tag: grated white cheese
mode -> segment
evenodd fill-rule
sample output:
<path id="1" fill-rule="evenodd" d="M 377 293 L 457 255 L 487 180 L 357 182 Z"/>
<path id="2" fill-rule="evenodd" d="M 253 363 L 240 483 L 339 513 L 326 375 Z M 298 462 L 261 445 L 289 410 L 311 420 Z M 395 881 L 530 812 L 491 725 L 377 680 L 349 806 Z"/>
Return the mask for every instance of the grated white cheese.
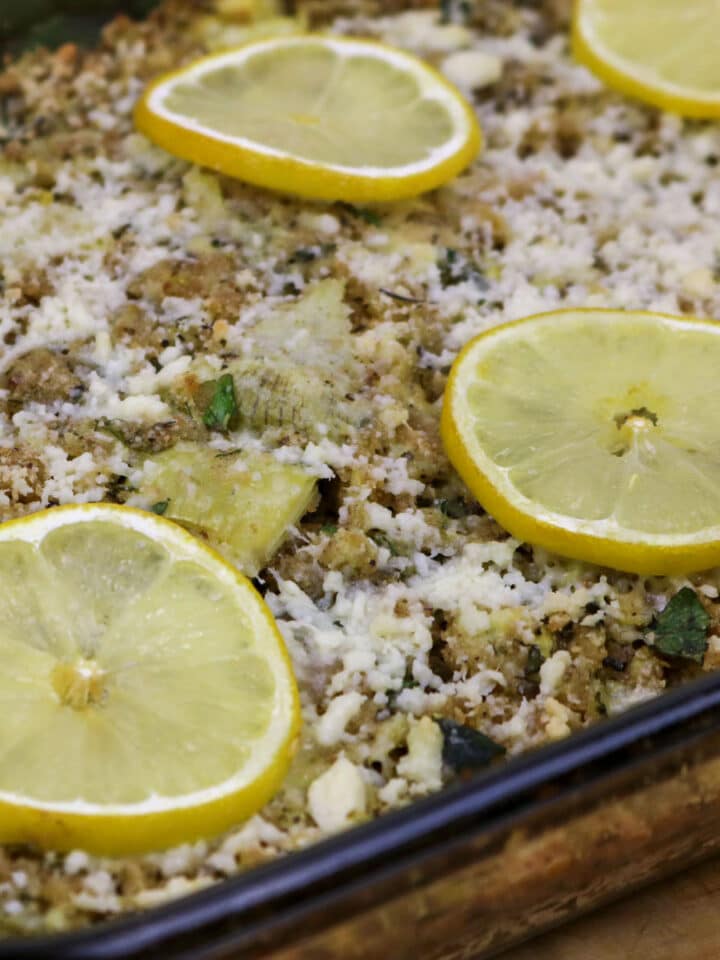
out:
<path id="1" fill-rule="evenodd" d="M 550 657 L 543 662 L 540 668 L 540 693 L 548 697 L 555 692 L 559 687 L 572 659 L 570 653 L 566 650 L 558 650 Z"/>
<path id="2" fill-rule="evenodd" d="M 397 764 L 398 773 L 424 792 L 437 789 L 442 785 L 442 757 L 443 737 L 439 726 L 429 716 L 424 716 L 417 720 L 412 720 L 407 738 L 408 752 Z"/>
<path id="3" fill-rule="evenodd" d="M 335 763 L 311 784 L 308 791 L 308 807 L 311 815 L 319 827 L 329 833 L 346 828 L 354 820 L 365 813 L 367 805 L 367 792 L 365 782 L 357 767 L 344 756 L 340 756 Z"/>
<path id="4" fill-rule="evenodd" d="M 319 743 L 324 746 L 333 746 L 344 738 L 346 728 L 349 722 L 356 716 L 366 699 L 364 695 L 356 691 L 351 691 L 332 698 L 325 712 L 318 722 L 315 729 L 315 735 Z"/>

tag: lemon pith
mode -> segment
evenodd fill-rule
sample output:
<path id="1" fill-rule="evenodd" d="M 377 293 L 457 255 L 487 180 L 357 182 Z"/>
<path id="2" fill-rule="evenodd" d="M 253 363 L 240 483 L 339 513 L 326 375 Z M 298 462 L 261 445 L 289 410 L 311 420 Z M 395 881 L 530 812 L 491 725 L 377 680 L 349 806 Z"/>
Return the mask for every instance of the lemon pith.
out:
<path id="1" fill-rule="evenodd" d="M 315 35 L 278 37 L 255 42 L 229 52 L 212 55 L 156 80 L 144 93 L 135 110 L 136 126 L 157 144 L 177 156 L 264 187 L 313 198 L 356 202 L 393 200 L 417 195 L 452 179 L 473 159 L 480 146 L 480 130 L 473 112 L 458 91 L 436 70 L 411 55 L 372 41 Z"/>
<path id="2" fill-rule="evenodd" d="M 55 508 L 0 526 L 0 571 L 4 586 L 0 602 L 0 647 L 5 667 L 0 679 L 0 703 L 4 704 L 3 749 L 0 758 L 0 841 L 29 842 L 56 849 L 80 848 L 103 854 L 141 852 L 217 833 L 257 811 L 279 786 L 289 762 L 299 727 L 297 691 L 285 648 L 272 617 L 250 583 L 213 552 L 177 526 L 145 512 L 106 503 Z"/>
<path id="3" fill-rule="evenodd" d="M 720 327 L 712 322 L 648 313 L 605 310 L 566 310 L 534 316 L 492 329 L 469 342 L 455 362 L 445 392 L 441 432 L 449 458 L 482 506 L 515 536 L 573 558 L 639 573 L 672 573 L 703 569 L 720 561 L 720 397 L 711 389 L 720 355 Z"/>
<path id="4" fill-rule="evenodd" d="M 692 0 L 682 3 L 671 0 L 622 4 L 608 0 L 575 0 L 572 29 L 572 44 L 575 55 L 611 87 L 661 108 L 690 116 L 705 117 L 720 117 L 720 68 L 712 45 L 706 40 L 720 28 L 720 12 L 713 0 Z"/>

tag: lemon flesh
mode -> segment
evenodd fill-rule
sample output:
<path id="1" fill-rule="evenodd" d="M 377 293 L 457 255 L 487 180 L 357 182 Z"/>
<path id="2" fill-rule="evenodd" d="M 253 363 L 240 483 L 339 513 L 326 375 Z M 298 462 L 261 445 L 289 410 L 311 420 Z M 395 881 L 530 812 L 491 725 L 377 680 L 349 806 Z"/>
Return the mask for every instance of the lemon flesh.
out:
<path id="1" fill-rule="evenodd" d="M 514 535 L 575 558 L 639 572 L 660 573 L 699 569 L 720 561 L 720 393 L 716 387 L 720 350 L 720 325 L 654 314 L 595 310 L 572 310 L 536 316 L 488 331 L 469 343 L 455 362 L 446 391 L 442 423 L 443 437 L 449 457 L 484 507 Z"/>
<path id="2" fill-rule="evenodd" d="M 178 526 L 143 512 L 105 504 L 53 509 L 0 527 L 0 647 L 3 662 L 0 691 L 3 726 L 0 741 L 0 840 L 32 842 L 60 849 L 78 847 L 109 854 L 152 849 L 218 832 L 259 809 L 279 784 L 287 765 L 298 726 L 297 692 L 285 650 L 270 614 L 251 584 Z"/>
<path id="3" fill-rule="evenodd" d="M 714 0 L 645 0 L 641 2 L 620 3 L 615 0 L 577 0 L 573 20 L 573 42 L 576 55 L 610 85 L 628 95 L 636 96 L 662 108 L 694 116 L 720 116 L 720 65 L 713 44 L 707 38 L 716 36 L 720 28 L 720 8 Z"/>
<path id="4" fill-rule="evenodd" d="M 211 56 L 156 81 L 143 96 L 134 114 L 139 129 L 173 154 L 259 185 L 305 196 L 355 201 L 396 199 L 429 190 L 452 178 L 469 163 L 479 147 L 479 127 L 466 101 L 441 75 L 413 56 L 374 42 L 322 36 L 277 37 L 252 43 L 231 52 Z"/>

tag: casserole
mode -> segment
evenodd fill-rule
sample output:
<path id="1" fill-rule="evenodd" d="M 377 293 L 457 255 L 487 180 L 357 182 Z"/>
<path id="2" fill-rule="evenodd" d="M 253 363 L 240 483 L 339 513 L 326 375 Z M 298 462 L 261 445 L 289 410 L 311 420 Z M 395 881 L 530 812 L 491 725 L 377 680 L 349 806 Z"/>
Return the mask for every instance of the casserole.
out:
<path id="1" fill-rule="evenodd" d="M 287 957 L 299 960 L 343 954 L 371 959 L 389 949 L 400 958 L 484 958 L 540 932 L 706 857 L 718 849 L 718 796 L 720 792 L 720 680 L 711 675 L 566 740 L 515 760 L 494 771 L 296 854 L 146 914 L 83 931 L 49 937 L 9 940 L 0 944 L 0 956 L 9 960 L 135 958 Z"/>
<path id="2" fill-rule="evenodd" d="M 673 148 L 678 123 L 622 104 L 561 58 L 556 10 L 542 18 L 502 3 L 472 13 L 492 38 L 482 52 L 486 74 L 472 83 L 489 136 L 488 160 L 440 196 L 397 209 L 302 209 L 170 160 L 127 131 L 127 114 L 145 76 L 246 28 L 198 19 L 198 10 L 177 3 L 144 30 L 120 21 L 106 33 L 101 96 L 73 47 L 22 62 L 19 88 L 5 79 L 8 208 L 22 191 L 46 243 L 46 277 L 9 274 L 5 366 L 12 475 L 24 474 L 6 507 L 18 513 L 65 498 L 115 498 L 149 507 L 167 502 L 166 491 L 144 465 L 191 451 L 199 436 L 192 415 L 152 420 L 163 402 L 179 409 L 173 383 L 197 357 L 242 374 L 242 388 L 262 397 L 246 426 L 281 431 L 274 448 L 319 479 L 321 507 L 301 523 L 301 536 L 274 556 L 262 585 L 293 649 L 322 751 L 306 743 L 293 778 L 271 812 L 270 842 L 235 838 L 229 848 L 189 849 L 141 864 L 140 890 L 127 893 L 120 867 L 9 851 L 15 879 L 6 892 L 10 918 L 43 915 L 50 877 L 70 888 L 70 924 L 153 903 L 153 896 L 187 892 L 268 854 L 302 847 L 370 812 L 386 817 L 158 913 L 158 925 L 146 918 L 66 939 L 67 949 L 130 953 L 133 941 L 167 951 L 177 923 L 189 922 L 210 956 L 224 949 L 221 933 L 201 928 L 204 909 L 250 940 L 231 949 L 300 951 L 364 950 L 371 957 L 387 946 L 387 931 L 424 917 L 428 957 L 488 951 L 565 916 L 577 898 L 586 906 L 713 847 L 713 819 L 703 814 L 689 830 L 690 813 L 713 807 L 713 681 L 705 681 L 558 745 L 397 813 L 384 812 L 438 788 L 443 777 L 436 714 L 447 723 L 470 720 L 514 753 L 556 738 L 698 674 L 695 662 L 665 661 L 652 650 L 652 617 L 684 581 L 646 581 L 564 563 L 510 541 L 473 505 L 443 465 L 432 429 L 449 354 L 478 326 L 555 302 L 642 296 L 659 307 L 713 311 L 714 292 L 703 241 L 712 224 L 712 130 L 689 128 Z M 285 423 L 260 358 L 233 353 L 228 314 L 241 309 L 266 353 L 283 352 L 263 298 L 294 323 L 309 316 L 305 290 L 317 314 L 331 313 L 337 326 L 318 330 L 303 359 L 319 376 L 309 385 L 284 356 L 278 371 L 283 390 L 301 398 L 297 422 Z M 383 19 L 379 6 L 338 5 L 340 30 L 371 31 L 426 51 L 450 69 L 466 11 L 409 11 Z M 297 918 L 320 935 L 329 886 L 350 899 L 327 908 L 350 924 L 304 945 L 289 913 L 280 933 L 253 924 L 240 908 L 261 895 L 264 883 L 278 886 L 286 903 L 301 890 L 314 891 Z M 333 768 L 344 786 L 368 788 L 369 807 L 328 805 L 319 786 L 310 817 L 301 798 Z M 344 429 L 361 429 L 376 415 L 392 444 L 357 456 L 346 448 Z M 629 172 L 640 227 L 617 222 L 625 201 L 611 187 L 617 172 Z M 653 231 L 664 237 L 644 266 L 654 279 L 648 291 L 627 257 L 636 255 Z M 40 317 L 52 349 L 39 358 L 53 373 L 39 393 L 33 324 Z M 19 208 L 5 238 L 7 260 L 21 252 L 29 230 Z M 370 408 L 355 360 L 342 352 L 349 324 L 370 374 Z M 123 395 L 111 396 L 108 354 L 128 360 Z M 68 254 L 66 234 L 94 230 L 81 263 Z M 345 659 L 326 689 L 317 691 L 311 681 L 331 664 L 333 646 Z M 385 917 L 379 906 L 401 883 L 395 869 L 414 890 Z M 48 98 L 67 96 L 56 112 L 71 129 L 55 131 L 41 110 Z M 717 588 L 713 573 L 692 579 L 713 614 Z M 233 441 L 201 435 L 214 456 L 235 456 Z M 677 234 L 666 221 L 679 190 L 687 204 Z M 586 788 L 555 780 L 558 763 L 566 773 L 579 764 Z M 559 792 L 556 799 L 521 806 L 529 788 Z M 313 24 L 328 16 L 328 7 L 301 5 Z M 270 222 L 256 245 L 269 256 L 252 258 L 256 223 Z M 24 125 L 18 88 L 31 103 L 32 128 Z M 328 414 L 327 435 L 313 435 L 318 410 Z M 40 942 L 7 950 L 60 950 L 60 945 Z M 76 71 L 88 86 L 87 101 L 77 102 Z M 586 181 L 585 146 L 600 185 Z M 713 668 L 718 646 L 710 641 L 703 666 Z M 515 803 L 528 820 L 504 819 Z M 612 143 L 609 170 L 596 157 Z M 350 858 L 346 888 L 337 861 Z M 166 331 L 180 330 L 179 343 L 164 342 Z M 55 460 L 33 455 L 44 442 Z M 63 404 L 84 408 L 89 425 Z M 253 269 L 237 271 L 239 250 Z M 117 63 L 128 65 L 117 87 Z M 606 111 L 591 119 L 598 99 Z"/>

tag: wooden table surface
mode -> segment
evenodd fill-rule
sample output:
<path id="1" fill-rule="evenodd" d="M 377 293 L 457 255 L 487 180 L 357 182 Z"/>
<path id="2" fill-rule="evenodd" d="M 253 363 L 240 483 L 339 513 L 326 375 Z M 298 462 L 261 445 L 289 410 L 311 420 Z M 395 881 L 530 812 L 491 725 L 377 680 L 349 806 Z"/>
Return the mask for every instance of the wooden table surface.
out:
<path id="1" fill-rule="evenodd" d="M 720 857 L 628 897 L 597 912 L 502 955 L 502 960 L 720 960 Z"/>

